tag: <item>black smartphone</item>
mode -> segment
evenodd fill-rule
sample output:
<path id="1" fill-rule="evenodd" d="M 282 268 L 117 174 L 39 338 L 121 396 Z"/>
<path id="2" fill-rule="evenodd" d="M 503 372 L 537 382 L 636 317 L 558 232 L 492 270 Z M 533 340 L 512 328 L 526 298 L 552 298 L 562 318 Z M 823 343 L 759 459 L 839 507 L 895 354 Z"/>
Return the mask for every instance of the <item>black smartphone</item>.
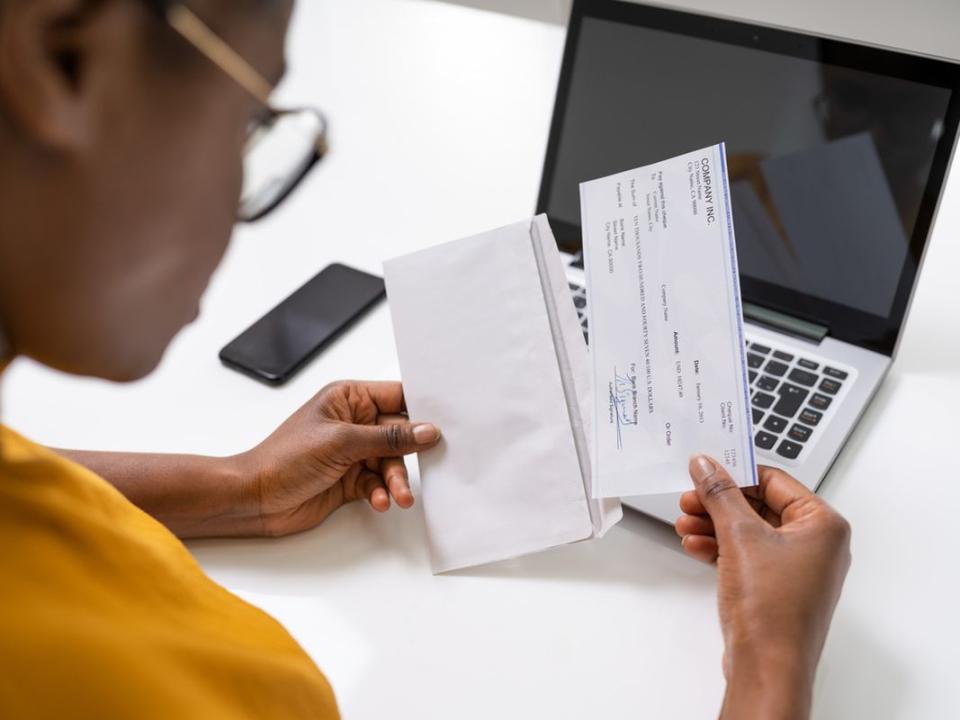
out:
<path id="1" fill-rule="evenodd" d="M 337 263 L 326 268 L 259 320 L 223 349 L 219 356 L 224 365 L 271 385 L 282 385 L 324 348 L 385 297 L 385 284 L 380 278 Z"/>

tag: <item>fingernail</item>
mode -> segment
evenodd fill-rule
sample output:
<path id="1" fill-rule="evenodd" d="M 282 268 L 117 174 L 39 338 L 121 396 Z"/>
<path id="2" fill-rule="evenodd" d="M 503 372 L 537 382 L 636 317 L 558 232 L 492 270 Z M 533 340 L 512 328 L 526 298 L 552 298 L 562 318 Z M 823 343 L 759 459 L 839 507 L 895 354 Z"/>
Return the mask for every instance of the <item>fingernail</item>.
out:
<path id="1" fill-rule="evenodd" d="M 439 439 L 440 433 L 438 428 L 431 424 L 420 424 L 413 427 L 413 435 L 414 439 L 418 445 L 424 445 L 432 443 Z"/>
<path id="2" fill-rule="evenodd" d="M 697 455 L 692 460 L 690 466 L 690 470 L 694 480 L 699 481 L 703 481 L 715 472 L 717 468 L 713 461 L 705 455 Z"/>

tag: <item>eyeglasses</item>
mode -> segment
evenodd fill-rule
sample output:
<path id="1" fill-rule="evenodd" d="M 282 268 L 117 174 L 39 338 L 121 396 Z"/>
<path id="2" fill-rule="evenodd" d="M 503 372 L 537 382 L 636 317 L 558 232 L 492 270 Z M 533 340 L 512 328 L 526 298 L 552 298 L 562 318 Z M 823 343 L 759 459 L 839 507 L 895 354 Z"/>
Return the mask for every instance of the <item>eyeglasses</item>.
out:
<path id="1" fill-rule="evenodd" d="M 244 178 L 237 220 L 250 223 L 259 220 L 277 208 L 301 183 L 327 152 L 327 124 L 324 116 L 315 109 L 293 109 L 281 110 L 273 107 L 269 98 L 274 88 L 256 69 L 188 8 L 180 3 L 167 0 L 147 0 L 153 9 L 158 12 L 170 27 L 263 105 L 265 112 L 251 123 L 244 151 Z"/>

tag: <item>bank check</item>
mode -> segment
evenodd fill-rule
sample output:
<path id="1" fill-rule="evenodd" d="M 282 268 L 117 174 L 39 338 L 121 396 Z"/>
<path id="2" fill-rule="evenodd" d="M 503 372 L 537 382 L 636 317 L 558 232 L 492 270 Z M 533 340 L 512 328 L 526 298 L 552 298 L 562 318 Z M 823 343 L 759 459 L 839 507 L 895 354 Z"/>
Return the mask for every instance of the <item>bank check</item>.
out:
<path id="1" fill-rule="evenodd" d="M 686 467 L 692 453 L 707 453 L 723 464 L 737 483 L 744 487 L 757 482 L 749 402 L 742 312 L 735 240 L 726 167 L 725 147 L 721 144 L 642 168 L 581 184 L 581 204 L 595 403 L 594 497 L 619 497 L 677 492 L 692 488 Z"/>

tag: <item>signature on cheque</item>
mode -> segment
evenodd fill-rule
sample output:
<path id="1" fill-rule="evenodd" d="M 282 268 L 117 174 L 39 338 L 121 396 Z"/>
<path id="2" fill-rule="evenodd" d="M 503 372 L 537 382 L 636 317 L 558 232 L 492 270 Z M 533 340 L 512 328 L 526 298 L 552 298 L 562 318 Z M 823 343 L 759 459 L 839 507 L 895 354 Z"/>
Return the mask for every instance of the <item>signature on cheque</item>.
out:
<path id="1" fill-rule="evenodd" d="M 609 390 L 609 420 L 611 424 L 615 424 L 617 448 L 619 450 L 623 448 L 622 435 L 622 428 L 626 426 L 637 425 L 639 418 L 636 364 L 631 363 L 627 372 L 620 372 L 615 365 L 613 372 L 613 380 L 608 384 Z"/>

